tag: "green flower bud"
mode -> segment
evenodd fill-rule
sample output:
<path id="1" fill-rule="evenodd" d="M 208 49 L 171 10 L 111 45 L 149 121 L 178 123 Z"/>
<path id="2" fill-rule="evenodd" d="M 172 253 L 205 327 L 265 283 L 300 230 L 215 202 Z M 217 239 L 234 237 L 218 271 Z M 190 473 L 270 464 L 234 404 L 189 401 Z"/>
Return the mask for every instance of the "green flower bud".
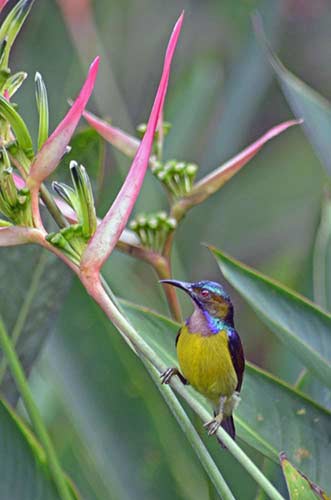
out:
<path id="1" fill-rule="evenodd" d="M 172 217 L 168 217 L 166 221 L 166 223 L 169 229 L 173 230 L 174 229 L 177 227 L 177 223 L 176 219 Z"/>
<path id="2" fill-rule="evenodd" d="M 53 182 L 52 186 L 55 192 L 68 204 L 73 208 L 81 225 L 83 237 L 88 240 L 95 232 L 97 225 L 97 221 L 93 195 L 91 184 L 85 168 L 81 165 L 78 165 L 77 162 L 72 161 L 70 164 L 70 171 L 73 184 L 73 188 L 63 183 Z"/>
<path id="3" fill-rule="evenodd" d="M 186 172 L 188 176 L 193 177 L 195 177 L 196 173 L 197 173 L 198 167 L 196 164 L 190 163 L 191 164 L 187 164 L 186 168 Z"/>

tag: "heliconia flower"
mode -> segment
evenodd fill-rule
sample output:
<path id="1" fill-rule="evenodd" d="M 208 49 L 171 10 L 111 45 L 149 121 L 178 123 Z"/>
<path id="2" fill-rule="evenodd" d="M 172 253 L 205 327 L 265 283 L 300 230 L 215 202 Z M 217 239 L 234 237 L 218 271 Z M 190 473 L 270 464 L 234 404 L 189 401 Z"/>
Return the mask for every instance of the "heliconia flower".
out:
<path id="1" fill-rule="evenodd" d="M 76 213 L 71 206 L 62 199 L 56 196 L 55 195 L 54 200 L 61 212 L 70 224 L 75 224 L 79 221 Z M 129 230 L 125 229 L 121 236 L 121 240 L 126 243 L 132 245 L 139 245 L 139 239 L 134 232 Z M 23 189 L 26 184 L 24 180 L 17 174 L 13 172 L 13 178 L 17 189 Z M 100 224 L 100 220 L 98 218 L 96 223 Z"/>
<path id="2" fill-rule="evenodd" d="M 77 98 L 64 118 L 44 144 L 40 151 L 36 156 L 32 164 L 27 182 L 28 187 L 32 187 L 36 184 L 39 186 L 55 169 L 63 156 L 80 119 L 93 90 L 98 70 L 99 62 L 98 56 L 91 65 L 85 82 Z"/>
<path id="3" fill-rule="evenodd" d="M 169 77 L 171 63 L 179 36 L 183 20 L 183 13 L 178 20 L 173 30 L 167 49 L 165 57 L 163 71 L 160 82 L 145 133 L 134 159 L 132 165 L 125 181 L 113 204 L 101 222 L 83 254 L 81 261 L 81 270 L 82 276 L 86 271 L 91 276 L 98 273 L 104 262 L 110 255 L 126 225 L 140 191 L 148 165 L 153 143 L 155 131 L 163 108 Z"/>
<path id="4" fill-rule="evenodd" d="M 173 209 L 174 214 L 178 220 L 186 213 L 188 209 L 202 202 L 218 190 L 233 176 L 257 154 L 264 144 L 284 131 L 291 126 L 302 123 L 302 120 L 291 120 L 282 123 L 272 128 L 252 144 L 218 168 L 193 185 L 188 191 L 175 205 Z M 95 129 L 103 138 L 129 157 L 133 157 L 141 143 L 136 138 L 90 113 L 86 111 L 82 114 L 91 127 Z M 158 168 L 167 170 L 167 164 L 163 165 L 156 161 L 152 161 L 151 166 L 153 171 L 158 175 Z"/>

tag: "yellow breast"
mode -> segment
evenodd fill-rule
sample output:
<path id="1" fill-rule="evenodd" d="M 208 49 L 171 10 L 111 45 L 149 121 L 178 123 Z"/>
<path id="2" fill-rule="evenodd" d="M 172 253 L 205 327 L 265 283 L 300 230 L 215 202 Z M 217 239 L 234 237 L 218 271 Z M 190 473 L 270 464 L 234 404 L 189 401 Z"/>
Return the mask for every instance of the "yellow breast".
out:
<path id="1" fill-rule="evenodd" d="M 198 333 L 190 333 L 185 325 L 178 338 L 177 349 L 178 359 L 182 373 L 191 385 L 199 392 L 212 401 L 217 402 L 220 396 L 231 396 L 235 390 L 237 385 L 237 376 L 233 366 L 228 346 L 227 334 L 224 330 L 209 336 L 203 336 Z"/>

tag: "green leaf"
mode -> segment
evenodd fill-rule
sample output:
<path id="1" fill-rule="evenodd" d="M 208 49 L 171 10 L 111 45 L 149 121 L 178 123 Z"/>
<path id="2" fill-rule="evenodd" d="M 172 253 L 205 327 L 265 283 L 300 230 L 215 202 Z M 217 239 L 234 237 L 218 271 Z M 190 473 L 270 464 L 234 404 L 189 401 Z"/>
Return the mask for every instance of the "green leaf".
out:
<path id="1" fill-rule="evenodd" d="M 321 382 L 308 371 L 304 370 L 304 373 L 301 374 L 297 383 L 296 388 L 306 394 L 315 401 L 328 410 L 331 411 L 331 390 L 327 387 L 320 383 Z"/>
<path id="2" fill-rule="evenodd" d="M 293 466 L 284 453 L 280 453 L 280 459 L 281 465 L 285 478 L 290 496 L 290 500 L 315 500 L 317 499 L 328 500 L 328 498 L 324 492 L 322 491 L 320 487 L 310 481 L 308 477 L 303 474 L 297 468 Z"/>
<path id="3" fill-rule="evenodd" d="M 6 326 L 15 344 L 17 343 L 17 350 L 26 373 L 29 373 L 48 335 L 52 330 L 58 312 L 62 304 L 70 283 L 71 279 L 65 266 L 56 258 L 43 250 L 29 246 L 11 248 L 9 252 L 7 248 L 0 249 L 0 280 L 2 284 L 0 311 Z M 6 365 L 2 357 L 0 364 L 1 391 L 12 404 L 16 403 L 18 396 L 16 387 L 8 371 L 4 377 Z"/>
<path id="4" fill-rule="evenodd" d="M 50 478 L 45 459 L 44 453 L 29 430 L 25 425 L 4 402 L 0 400 L 0 433 L 1 437 L 0 458 L 0 498 L 14 500 L 59 500 L 58 494 L 54 485 Z"/>
<path id="5" fill-rule="evenodd" d="M 49 113 L 47 92 L 45 84 L 41 75 L 38 71 L 35 76 L 35 87 L 36 100 L 39 117 L 38 142 L 38 151 L 39 151 L 48 138 L 49 130 Z"/>
<path id="6" fill-rule="evenodd" d="M 287 69 L 269 47 L 265 39 L 262 43 L 268 52 L 269 58 L 277 76 L 283 92 L 295 116 L 300 119 L 304 120 L 303 127 L 308 138 L 314 148 L 317 155 L 329 174 L 331 174 L 331 147 L 330 143 L 331 131 L 331 104 L 326 99 L 289 71 Z"/>
<path id="7" fill-rule="evenodd" d="M 327 464 L 331 449 L 331 414 L 288 385 L 249 363 L 247 363 L 243 388 L 241 394 L 242 400 L 235 414 L 235 419 L 238 437 L 274 461 L 278 461 L 278 451 L 284 450 L 293 462 L 297 464 L 306 473 L 325 488 L 331 488 L 331 479 Z M 168 366 L 177 365 L 175 346 L 175 337 L 178 330 L 177 324 L 143 307 L 138 306 L 123 302 L 124 309 L 130 320 L 146 341 L 152 347 Z M 197 392 L 189 388 L 202 405 L 211 410 L 207 402 Z"/>
<path id="8" fill-rule="evenodd" d="M 33 146 L 31 137 L 27 127 L 21 116 L 17 112 L 14 108 L 4 97 L 0 95 L 0 115 L 9 122 L 15 134 L 17 140 L 19 144 L 24 151 L 27 157 L 31 159 L 33 156 Z"/>
<path id="9" fill-rule="evenodd" d="M 8 78 L 2 90 L 8 92 L 9 97 L 12 97 L 19 89 L 24 82 L 28 75 L 26 72 L 20 71 Z"/>
<path id="10" fill-rule="evenodd" d="M 0 40 L 4 40 L 6 37 L 6 44 L 4 50 L 4 55 L 1 65 L 4 69 L 8 66 L 8 62 L 10 51 L 15 40 L 24 22 L 30 11 L 33 4 L 34 0 L 20 0 L 9 13 L 8 15 L 2 24 L 0 30 Z"/>
<path id="11" fill-rule="evenodd" d="M 329 277 L 331 270 L 331 204 L 330 193 L 326 192 L 323 199 L 320 224 L 317 233 L 315 242 L 313 262 L 314 300 L 323 308 L 326 310 L 331 310 L 331 285 Z"/>
<path id="12" fill-rule="evenodd" d="M 304 364 L 314 374 L 327 386 L 331 388 L 331 366 L 329 361 L 331 357 L 331 316 L 306 299 L 287 288 L 215 249 L 211 248 L 225 277 L 247 301 L 253 308 L 261 319 L 279 338 Z"/>

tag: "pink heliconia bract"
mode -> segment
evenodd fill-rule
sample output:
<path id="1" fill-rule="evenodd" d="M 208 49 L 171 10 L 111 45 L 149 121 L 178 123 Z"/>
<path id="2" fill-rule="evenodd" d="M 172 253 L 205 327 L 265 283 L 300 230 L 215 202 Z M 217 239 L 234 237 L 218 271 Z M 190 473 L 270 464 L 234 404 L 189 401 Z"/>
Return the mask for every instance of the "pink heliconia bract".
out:
<path id="1" fill-rule="evenodd" d="M 28 186 L 32 187 L 36 184 L 38 185 L 54 171 L 64 154 L 67 147 L 80 119 L 93 90 L 98 70 L 99 62 L 99 57 L 97 57 L 90 66 L 87 78 L 77 98 L 62 121 L 47 140 L 35 158 L 32 164 L 27 182 Z"/>
<path id="2" fill-rule="evenodd" d="M 40 234 L 39 230 L 32 228 L 20 226 L 11 226 L 7 227 L 0 227 L 0 247 L 6 247 L 20 245 L 34 242 Z"/>
<path id="3" fill-rule="evenodd" d="M 120 151 L 129 157 L 134 157 L 140 145 L 140 141 L 136 138 L 128 134 L 119 128 L 115 127 L 91 113 L 85 110 L 83 116 L 91 127 L 97 131 L 99 135 L 109 142 L 114 146 Z"/>
<path id="4" fill-rule="evenodd" d="M 144 136 L 141 142 L 126 179 L 114 202 L 98 227 L 94 235 L 90 241 L 82 257 L 81 264 L 81 273 L 91 276 L 97 275 L 105 260 L 109 257 L 126 225 L 140 191 L 148 165 L 153 143 L 154 136 L 159 117 L 162 112 L 168 83 L 171 64 L 183 21 L 183 12 L 175 26 L 169 41 L 165 57 L 163 70 L 160 82 Z"/>
<path id="5" fill-rule="evenodd" d="M 201 203 L 203 201 L 219 189 L 245 165 L 254 157 L 267 142 L 283 132 L 288 128 L 302 123 L 302 120 L 290 120 L 273 127 L 258 139 L 224 164 L 207 175 L 195 184 L 191 192 L 187 197 L 187 202 L 191 199 L 193 204 Z"/>
<path id="6" fill-rule="evenodd" d="M 8 0 L 0 0 L 0 12 L 1 12 L 8 2 Z"/>

